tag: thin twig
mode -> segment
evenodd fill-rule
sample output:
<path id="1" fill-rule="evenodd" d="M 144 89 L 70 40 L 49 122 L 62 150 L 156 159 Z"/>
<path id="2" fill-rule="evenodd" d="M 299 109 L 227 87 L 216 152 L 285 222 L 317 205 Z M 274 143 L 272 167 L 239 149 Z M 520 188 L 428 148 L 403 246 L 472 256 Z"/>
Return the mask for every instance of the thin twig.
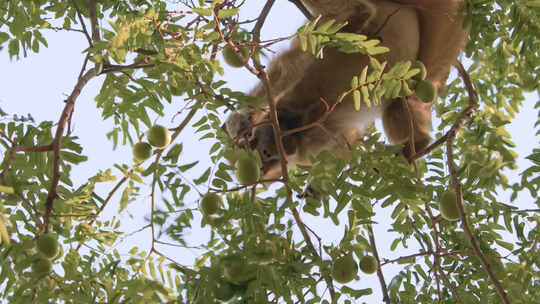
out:
<path id="1" fill-rule="evenodd" d="M 71 2 L 75 9 L 77 17 L 78 17 L 79 21 L 81 24 L 83 32 L 90 46 L 93 46 L 92 40 L 86 28 L 86 26 L 83 19 L 79 9 L 75 1 L 73 0 Z"/>
<path id="2" fill-rule="evenodd" d="M 420 158 L 434 150 L 439 146 L 446 142 L 451 134 L 456 134 L 458 129 L 462 127 L 467 121 L 471 119 L 472 115 L 476 112 L 478 105 L 476 101 L 477 99 L 476 94 L 469 80 L 464 84 L 466 84 L 467 90 L 470 94 L 475 94 L 474 97 L 472 95 L 470 96 L 471 100 L 468 107 L 460 113 L 459 118 L 454 124 L 448 132 L 434 142 L 434 143 L 418 152 L 411 157 L 411 161 L 415 161 L 416 159 Z M 456 66 L 461 75 L 462 74 L 461 69 L 464 73 L 464 69 L 460 62 Z"/>
<path id="3" fill-rule="evenodd" d="M 283 135 L 281 133 L 277 112 L 276 101 L 271 88 L 269 76 L 264 70 L 264 66 L 258 66 L 257 69 L 259 78 L 263 83 L 266 92 L 267 102 L 270 108 L 271 119 L 274 130 L 274 140 L 278 147 L 280 157 L 281 171 L 287 192 L 287 199 L 292 201 L 292 192 L 288 184 L 287 163 L 286 155 L 282 140 Z M 306 228 L 297 209 L 293 207 L 291 210 L 298 226 L 308 247 L 316 260 L 322 261 L 322 257 L 318 253 L 313 244 Z M 332 301 L 335 302 L 335 291 L 329 269 L 321 269 L 321 272 L 329 290 Z"/>
<path id="4" fill-rule="evenodd" d="M 484 254 L 478 245 L 475 236 L 470 228 L 463 204 L 463 190 L 455 169 L 453 149 L 453 143 L 456 136 L 458 128 L 452 128 L 452 132 L 448 134 L 448 139 L 446 143 L 447 153 L 447 162 L 451 178 L 452 184 L 455 189 L 458 209 L 463 228 L 475 255 L 478 259 L 486 272 L 490 280 L 494 286 L 502 301 L 506 304 L 510 303 L 505 292 L 503 287 L 493 272 Z M 467 73 L 461 63 L 458 63 L 458 71 L 464 82 L 469 96 L 469 107 L 471 110 L 471 116 L 475 111 L 478 106 L 476 93 L 474 89 Z M 463 125 L 470 117 L 465 115 L 460 119 Z"/>
<path id="5" fill-rule="evenodd" d="M 381 290 L 383 295 L 383 301 L 388 304 L 390 304 L 390 301 L 386 283 L 385 282 L 384 274 L 382 272 L 380 260 L 378 253 L 374 236 L 373 230 L 370 224 L 367 225 L 367 226 L 370 244 L 373 254 L 377 262 L 378 267 L 377 268 L 377 274 L 381 286 Z"/>
<path id="6" fill-rule="evenodd" d="M 438 299 L 438 303 L 441 303 L 442 299 L 440 291 L 441 291 L 440 286 L 439 272 L 438 270 L 440 267 L 440 246 L 438 234 L 437 223 L 434 216 L 428 203 L 426 202 L 425 207 L 430 219 L 432 227 L 434 241 L 435 243 L 435 248 L 433 269 L 436 282 L 437 291 Z"/>
<path id="7" fill-rule="evenodd" d="M 113 65 L 109 64 L 104 66 L 103 69 L 102 74 L 107 73 L 121 71 L 131 69 L 144 68 L 151 67 L 155 66 L 152 64 L 136 62 L 136 63 L 131 64 L 127 65 Z"/>
<path id="8" fill-rule="evenodd" d="M 459 292 L 458 291 L 450 281 L 447 276 L 444 272 L 441 266 L 439 264 L 438 268 L 439 268 L 440 275 L 443 279 L 445 281 L 445 285 L 449 287 L 451 289 L 452 293 L 456 298 L 457 302 L 460 304 L 464 304 L 464 302 Z"/>

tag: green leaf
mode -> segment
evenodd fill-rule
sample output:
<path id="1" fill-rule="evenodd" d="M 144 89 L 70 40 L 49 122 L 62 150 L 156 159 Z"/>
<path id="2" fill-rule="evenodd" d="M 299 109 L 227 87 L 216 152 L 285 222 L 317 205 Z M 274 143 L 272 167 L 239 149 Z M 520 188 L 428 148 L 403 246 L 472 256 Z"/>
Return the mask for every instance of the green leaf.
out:
<path id="1" fill-rule="evenodd" d="M 354 76 L 351 80 L 351 89 L 356 89 L 358 86 L 359 81 L 358 76 Z"/>
<path id="2" fill-rule="evenodd" d="M 359 111 L 361 107 L 361 94 L 359 90 L 354 90 L 353 93 L 353 98 L 355 110 Z"/>
<path id="3" fill-rule="evenodd" d="M 0 192 L 10 194 L 14 194 L 15 192 L 14 188 L 12 187 L 0 185 Z"/>
<path id="4" fill-rule="evenodd" d="M 238 8 L 234 8 L 232 9 L 222 9 L 218 11 L 218 18 L 226 18 L 231 17 L 238 14 L 239 9 Z"/>
<path id="5" fill-rule="evenodd" d="M 212 9 L 208 8 L 193 8 L 192 10 L 196 13 L 202 16 L 206 16 L 208 17 L 212 16 Z"/>

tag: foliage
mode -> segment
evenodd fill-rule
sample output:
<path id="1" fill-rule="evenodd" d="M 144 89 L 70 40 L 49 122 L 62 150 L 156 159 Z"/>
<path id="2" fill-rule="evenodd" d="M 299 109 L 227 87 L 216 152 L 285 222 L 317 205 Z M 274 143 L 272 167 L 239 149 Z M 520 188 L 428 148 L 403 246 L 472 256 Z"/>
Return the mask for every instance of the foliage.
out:
<path id="1" fill-rule="evenodd" d="M 467 69 L 480 105 L 466 125 L 456 130 L 452 153 L 440 145 L 413 166 L 395 154 L 402 148 L 387 146 L 376 131 L 367 132 L 362 145 L 352 148 L 348 163 L 326 152 L 312 158 L 312 166 L 299 167 L 270 190 L 264 183 L 242 186 L 235 182 L 235 166 L 224 159 L 234 151 L 234 142 L 221 130 L 223 112 L 263 102 L 230 89 L 217 77 L 225 72 L 216 55 L 226 46 L 245 56 L 245 48 L 250 50 L 244 72 L 257 74 L 263 70 L 258 54 L 277 42 L 298 37 L 304 50 L 320 57 L 328 47 L 368 55 L 372 63 L 351 80 L 351 89 L 343 94 L 352 94 L 357 108 L 379 103 L 381 99 L 412 95 L 409 81 L 421 71 L 405 61 L 388 68 L 375 56 L 388 50 L 363 35 L 337 32 L 344 25 L 314 19 L 291 36 L 260 42 L 260 26 L 275 23 L 263 9 L 255 25 L 239 18 L 243 1 L 214 0 L 171 4 L 160 0 L 112 1 L 11 0 L 0 4 L 0 50 L 17 60 L 48 46 L 45 33 L 53 31 L 75 31 L 85 36 L 89 44 L 81 73 L 58 121 L 35 122 L 30 113 L 9 114 L 0 110 L 0 150 L 3 154 L 0 181 L 0 297 L 12 303 L 213 303 L 216 296 L 227 298 L 231 292 L 242 303 L 296 303 L 353 302 L 375 291 L 355 284 L 340 285 L 331 280 L 332 261 L 352 252 L 357 262 L 366 255 L 377 257 L 381 269 L 390 264 L 400 264 L 402 269 L 381 288 L 391 303 L 500 303 L 490 271 L 513 303 L 531 303 L 540 298 L 540 202 L 540 149 L 528 155 L 519 155 L 506 126 L 516 117 L 524 99 L 523 91 L 539 91 L 540 9 L 537 0 L 467 0 L 465 8 L 472 33 L 465 53 L 474 63 Z M 114 146 L 136 144 L 153 125 L 152 118 L 173 116 L 165 111 L 167 103 L 190 110 L 179 124 L 166 126 L 171 132 L 171 145 L 155 151 L 151 162 L 128 161 L 95 173 L 83 184 L 74 183 L 71 168 L 87 161 L 78 137 L 67 126 L 78 96 L 86 83 L 99 77 L 105 79 L 95 102 L 104 120 L 111 119 L 116 126 L 106 135 Z M 102 211 L 110 203 L 121 213 L 150 189 L 149 220 L 141 229 L 152 229 L 149 252 L 136 247 L 121 253 L 114 247 L 123 236 L 120 217 L 102 221 Z M 435 103 L 441 119 L 434 136 L 440 138 L 463 118 L 473 96 L 458 76 Z M 56 233 L 63 248 L 52 260 L 54 272 L 38 277 L 31 271 L 37 253 L 36 238 L 50 231 Z M 183 150 L 194 143 L 178 135 L 187 127 L 193 128 L 200 139 L 214 142 L 209 152 L 213 166 L 201 172 L 181 158 Z M 459 180 L 465 214 L 472 234 L 461 221 L 449 222 L 438 216 L 439 197 L 453 187 L 452 178 Z M 188 247 L 190 234 L 200 224 L 210 232 L 193 264 L 172 259 L 163 244 Z M 378 257 L 373 229 L 375 214 L 388 214 L 385 227 L 395 234 L 389 247 L 400 258 Z M 223 198 L 216 216 L 201 217 L 196 200 L 200 197 L 193 185 L 206 185 Z M 341 229 L 343 236 L 338 245 L 319 238 L 302 218 L 311 216 Z M 521 210 L 517 199 L 528 193 L 536 201 L 533 209 Z M 516 161 L 519 156 L 529 159 L 529 168 L 517 168 Z M 102 184 L 111 186 L 106 194 L 96 189 Z M 506 177 L 515 172 L 522 174 L 518 181 Z M 511 193 L 509 200 L 501 199 L 503 190 Z M 205 113 L 197 122 L 191 122 L 196 113 Z M 480 255 L 470 240 L 471 235 L 478 244 Z M 121 192 L 120 200 L 112 197 Z"/>

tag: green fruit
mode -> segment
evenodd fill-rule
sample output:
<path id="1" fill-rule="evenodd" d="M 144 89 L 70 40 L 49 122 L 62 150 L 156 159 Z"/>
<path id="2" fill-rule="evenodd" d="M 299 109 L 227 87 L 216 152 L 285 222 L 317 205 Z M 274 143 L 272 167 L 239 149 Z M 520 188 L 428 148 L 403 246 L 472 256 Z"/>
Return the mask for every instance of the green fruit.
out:
<path id="1" fill-rule="evenodd" d="M 38 257 L 37 259 L 33 261 L 32 266 L 32 270 L 35 276 L 37 277 L 41 277 L 45 275 L 46 275 L 52 271 L 52 264 L 50 260 L 44 257 Z"/>
<path id="2" fill-rule="evenodd" d="M 365 256 L 361 258 L 359 266 L 362 271 L 367 274 L 371 274 L 375 272 L 377 269 L 377 263 L 376 259 L 372 256 Z"/>
<path id="3" fill-rule="evenodd" d="M 436 91 L 434 86 L 430 82 L 423 80 L 419 80 L 415 88 L 416 94 L 420 100 L 424 101 L 425 102 L 433 102 L 435 99 L 436 95 Z"/>
<path id="4" fill-rule="evenodd" d="M 231 283 L 236 285 L 240 285 L 244 283 L 248 282 L 256 278 L 257 273 L 256 272 L 257 270 L 255 265 L 249 264 L 242 258 L 233 254 L 232 256 L 228 256 L 222 259 L 221 264 L 223 268 L 223 275 L 226 280 Z"/>
<path id="5" fill-rule="evenodd" d="M 441 216 L 447 220 L 452 221 L 459 220 L 460 218 L 456 197 L 456 193 L 454 190 L 450 190 L 448 191 L 447 191 L 442 195 L 439 209 L 440 209 Z"/>
<path id="6" fill-rule="evenodd" d="M 234 296 L 235 292 L 233 285 L 223 280 L 219 280 L 216 284 L 214 291 L 215 298 L 221 301 L 227 301 L 231 299 Z"/>
<path id="7" fill-rule="evenodd" d="M 250 185 L 256 183 L 260 178 L 260 169 L 258 163 L 256 159 L 252 157 L 245 157 L 240 159 L 236 162 L 237 174 L 238 181 L 243 185 Z"/>
<path id="8" fill-rule="evenodd" d="M 151 157 L 152 153 L 152 146 L 149 144 L 145 142 L 139 142 L 133 146 L 133 154 L 135 159 L 139 161 L 143 161 Z"/>
<path id="9" fill-rule="evenodd" d="M 427 75 L 427 71 L 425 66 L 422 61 L 417 60 L 412 62 L 411 69 L 420 69 L 420 72 L 411 78 L 418 80 L 423 80 L 425 79 Z"/>
<path id="10" fill-rule="evenodd" d="M 418 81 L 413 79 L 408 79 L 407 82 L 408 87 L 412 90 L 415 90 L 418 83 Z"/>
<path id="11" fill-rule="evenodd" d="M 48 233 L 49 234 L 43 234 L 38 237 L 37 242 L 37 247 L 40 253 L 42 253 L 45 257 L 50 258 L 54 258 L 58 253 L 59 249 L 59 245 L 56 236 L 52 234 Z"/>
<path id="12" fill-rule="evenodd" d="M 333 265 L 332 270 L 332 275 L 334 279 L 338 282 L 343 284 L 347 283 L 351 281 L 356 277 L 358 270 L 358 266 L 353 257 L 352 254 L 349 254 L 336 260 Z"/>
<path id="13" fill-rule="evenodd" d="M 166 128 L 160 125 L 153 125 L 155 126 L 151 127 L 148 133 L 147 137 L 150 144 L 155 147 L 160 148 L 164 148 L 170 143 L 171 139 L 169 132 Z"/>
<path id="14" fill-rule="evenodd" d="M 399 96 L 409 96 L 413 94 L 414 93 L 411 89 L 408 84 L 408 81 L 402 81 L 402 84 Z"/>
<path id="15" fill-rule="evenodd" d="M 207 193 L 202 199 L 200 205 L 202 211 L 205 216 L 216 214 L 220 207 L 222 202 L 221 198 L 218 194 L 214 193 Z"/>
<path id="16" fill-rule="evenodd" d="M 227 45 L 222 51 L 225 62 L 232 67 L 240 67 L 244 66 L 244 64 L 243 60 L 233 49 L 230 45 Z M 247 58 L 249 55 L 249 51 L 247 48 L 239 47 L 241 53 L 244 58 Z"/>

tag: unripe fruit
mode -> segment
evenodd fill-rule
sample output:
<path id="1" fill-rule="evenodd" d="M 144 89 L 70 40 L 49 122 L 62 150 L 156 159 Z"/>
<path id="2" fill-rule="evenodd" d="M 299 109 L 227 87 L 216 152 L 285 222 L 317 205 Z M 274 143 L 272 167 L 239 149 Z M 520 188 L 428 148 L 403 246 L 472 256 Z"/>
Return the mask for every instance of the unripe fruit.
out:
<path id="1" fill-rule="evenodd" d="M 42 253 L 45 257 L 50 258 L 54 258 L 58 253 L 59 249 L 59 245 L 56 236 L 52 234 L 48 233 L 47 234 L 43 234 L 38 237 L 37 242 L 37 247 L 40 253 Z"/>
<path id="2" fill-rule="evenodd" d="M 425 79 L 427 75 L 427 71 L 425 66 L 422 61 L 417 60 L 412 62 L 411 69 L 420 69 L 420 72 L 411 78 L 418 80 L 423 80 Z"/>
<path id="3" fill-rule="evenodd" d="M 358 266 L 353 257 L 352 254 L 349 254 L 336 260 L 333 265 L 332 270 L 332 275 L 335 280 L 340 283 L 344 284 L 349 282 L 353 280 L 357 274 L 358 270 Z"/>
<path id="4" fill-rule="evenodd" d="M 166 128 L 160 125 L 155 125 L 149 129 L 147 136 L 148 140 L 151 145 L 158 148 L 164 148 L 170 143 L 171 139 L 169 132 Z"/>
<path id="5" fill-rule="evenodd" d="M 446 219 L 446 220 L 453 221 L 460 219 L 459 211 L 458 209 L 456 197 L 456 192 L 453 190 L 449 190 L 444 193 L 441 198 L 440 207 L 439 207 L 442 217 Z"/>
<path id="6" fill-rule="evenodd" d="M 400 93 L 399 95 L 402 96 L 409 96 L 413 94 L 414 93 L 409 86 L 407 81 L 402 81 Z"/>
<path id="7" fill-rule="evenodd" d="M 222 51 L 225 62 L 232 67 L 237 67 L 235 68 L 242 67 L 244 64 L 243 59 L 235 52 L 231 46 L 227 45 Z M 249 56 L 249 50 L 246 48 L 239 47 L 240 51 L 241 52 L 243 57 L 245 58 Z"/>
<path id="8" fill-rule="evenodd" d="M 149 144 L 145 142 L 139 142 L 133 146 L 133 154 L 135 159 L 139 161 L 143 161 L 151 157 L 152 153 L 152 146 Z"/>
<path id="9" fill-rule="evenodd" d="M 216 214 L 222 202 L 221 198 L 218 194 L 214 193 L 207 193 L 202 199 L 200 205 L 202 211 L 205 216 Z"/>
<path id="10" fill-rule="evenodd" d="M 260 169 L 258 163 L 256 159 L 252 157 L 243 157 L 236 162 L 237 176 L 239 183 L 243 185 L 250 185 L 256 183 L 260 178 Z"/>
<path id="11" fill-rule="evenodd" d="M 216 285 L 214 292 L 215 298 L 221 301 L 225 302 L 231 299 L 234 295 L 235 291 L 232 284 L 229 283 L 222 280 L 219 280 Z"/>
<path id="12" fill-rule="evenodd" d="M 435 99 L 436 95 L 436 91 L 434 86 L 430 82 L 423 80 L 419 80 L 415 88 L 416 94 L 420 100 L 424 101 L 425 102 L 433 102 Z"/>
<path id="13" fill-rule="evenodd" d="M 375 272 L 377 269 L 377 263 L 376 259 L 372 256 L 365 256 L 361 258 L 359 266 L 362 271 L 367 274 L 371 274 Z"/>
<path id="14" fill-rule="evenodd" d="M 408 87 L 412 90 L 415 90 L 418 83 L 418 81 L 414 79 L 410 78 L 412 79 L 408 79 L 407 82 Z"/>
<path id="15" fill-rule="evenodd" d="M 223 258 L 222 263 L 223 271 L 223 275 L 225 279 L 229 282 L 233 284 L 239 285 L 255 279 L 257 275 L 257 271 L 256 266 L 252 264 L 248 264 L 244 259 L 238 256 L 233 255 Z"/>
<path id="16" fill-rule="evenodd" d="M 50 260 L 44 257 L 38 257 L 37 259 L 33 261 L 32 266 L 32 270 L 35 276 L 39 278 L 51 272 L 52 270 L 52 264 Z"/>

